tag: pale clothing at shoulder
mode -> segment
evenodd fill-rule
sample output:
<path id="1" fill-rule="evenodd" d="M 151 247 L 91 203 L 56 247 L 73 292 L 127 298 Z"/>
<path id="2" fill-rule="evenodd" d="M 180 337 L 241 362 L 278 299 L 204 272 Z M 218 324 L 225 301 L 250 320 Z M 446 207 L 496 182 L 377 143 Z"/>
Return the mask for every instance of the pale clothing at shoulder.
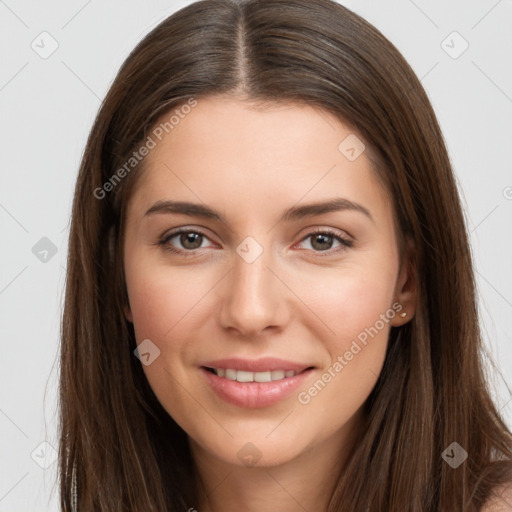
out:
<path id="1" fill-rule="evenodd" d="M 512 482 L 511 482 L 498 488 L 491 493 L 491 496 L 488 501 L 484 506 L 480 512 L 512 512 Z"/>

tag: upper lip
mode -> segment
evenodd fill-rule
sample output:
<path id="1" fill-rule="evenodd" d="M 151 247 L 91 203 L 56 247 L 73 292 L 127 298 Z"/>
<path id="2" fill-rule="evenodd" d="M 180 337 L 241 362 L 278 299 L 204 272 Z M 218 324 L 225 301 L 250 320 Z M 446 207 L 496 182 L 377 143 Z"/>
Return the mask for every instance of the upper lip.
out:
<path id="1" fill-rule="evenodd" d="M 253 360 L 238 358 L 227 358 L 204 362 L 200 366 L 211 368 L 233 369 L 252 372 L 259 372 L 279 370 L 292 370 L 296 372 L 300 372 L 308 368 L 312 367 L 312 365 L 305 364 L 289 361 L 283 359 L 271 357 L 266 357 L 255 360 Z"/>

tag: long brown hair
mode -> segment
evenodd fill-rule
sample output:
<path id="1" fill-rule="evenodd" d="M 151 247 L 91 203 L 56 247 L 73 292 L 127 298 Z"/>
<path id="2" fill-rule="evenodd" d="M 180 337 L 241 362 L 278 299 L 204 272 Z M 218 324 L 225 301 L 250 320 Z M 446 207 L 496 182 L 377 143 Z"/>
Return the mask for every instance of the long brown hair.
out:
<path id="1" fill-rule="evenodd" d="M 70 233 L 65 300 L 62 323 L 60 402 L 61 407 L 59 464 L 62 511 L 71 511 L 74 480 L 79 511 L 185 511 L 195 504 L 194 469 L 186 434 L 159 404 L 134 353 L 136 344 L 133 327 L 124 317 L 123 307 L 127 302 L 121 247 L 125 207 L 144 164 L 125 166 L 162 115 L 211 94 L 233 95 L 260 102 L 289 101 L 310 104 L 333 113 L 359 133 L 373 154 L 375 169 L 391 195 L 401 239 L 413 240 L 418 284 L 416 316 L 402 327 L 392 328 L 382 374 L 365 404 L 366 424 L 331 498 L 329 512 L 383 511 L 478 511 L 497 485 L 512 479 L 512 436 L 491 399 L 483 370 L 482 348 L 471 257 L 462 209 L 442 133 L 423 87 L 398 50 L 375 28 L 345 7 L 329 0 L 207 0 L 193 3 L 164 20 L 139 43 L 122 66 L 99 111 L 86 145 L 76 185 Z M 468 452 L 468 458 L 455 470 L 441 455 L 455 441 Z"/>

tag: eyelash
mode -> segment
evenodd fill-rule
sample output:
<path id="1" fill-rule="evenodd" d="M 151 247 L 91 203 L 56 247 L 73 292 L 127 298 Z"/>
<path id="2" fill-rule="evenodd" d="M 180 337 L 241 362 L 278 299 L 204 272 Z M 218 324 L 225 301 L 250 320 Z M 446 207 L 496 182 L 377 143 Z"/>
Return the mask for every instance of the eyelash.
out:
<path id="1" fill-rule="evenodd" d="M 195 256 L 198 249 L 183 250 L 177 249 L 173 246 L 169 244 L 170 240 L 183 233 L 194 233 L 208 239 L 207 235 L 200 230 L 181 228 L 162 237 L 157 243 L 163 250 L 186 257 Z M 335 249 L 331 249 L 323 251 L 318 251 L 312 250 L 320 256 L 320 257 L 331 256 L 352 247 L 354 242 L 341 236 L 331 229 L 323 228 L 318 228 L 308 234 L 299 241 L 302 242 L 311 237 L 318 234 L 325 234 L 331 236 L 336 240 L 340 242 L 341 246 Z"/>

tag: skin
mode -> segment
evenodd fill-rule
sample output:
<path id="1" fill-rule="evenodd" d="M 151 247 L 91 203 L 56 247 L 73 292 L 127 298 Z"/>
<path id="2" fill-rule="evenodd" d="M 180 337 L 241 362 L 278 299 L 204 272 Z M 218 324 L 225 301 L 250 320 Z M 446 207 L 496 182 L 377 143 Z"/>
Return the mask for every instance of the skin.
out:
<path id="1" fill-rule="evenodd" d="M 161 351 L 152 364 L 143 367 L 149 383 L 165 409 L 188 434 L 196 465 L 209 495 L 190 505 L 200 511 L 296 511 L 300 506 L 307 510 L 324 510 L 362 419 L 362 407 L 375 384 L 383 366 L 390 327 L 406 324 L 415 313 L 415 282 L 408 251 L 400 264 L 391 198 L 373 173 L 366 152 L 351 162 L 337 148 L 352 131 L 328 112 L 305 105 L 279 103 L 262 110 L 245 101 L 222 96 L 200 98 L 197 105 L 145 158 L 145 169 L 127 208 L 124 247 L 124 263 L 129 302 L 125 317 L 133 323 L 138 344 L 148 337 Z M 280 403 L 253 410 L 226 403 L 210 388 L 199 369 L 199 362 L 227 357 L 257 359 L 267 355 L 316 366 L 305 384 Z M 372 325 L 398 301 L 408 316 L 395 315 L 329 383 L 305 405 L 296 396 L 311 387 L 348 348 L 361 332 Z M 328 200 L 339 196 L 366 207 L 372 218 L 359 211 L 344 210 L 291 221 L 277 222 L 284 210 L 296 205 Z M 158 200 L 179 200 L 205 204 L 224 215 L 226 222 L 179 214 L 144 214 Z M 188 257 L 166 251 L 156 243 L 174 228 L 198 229 L 206 235 L 195 246 L 177 235 L 166 244 L 194 254 Z M 235 250 L 247 236 L 253 237 L 264 250 L 253 263 L 247 263 Z M 323 241 L 309 235 L 316 228 L 330 228 L 337 235 L 353 241 L 352 247 L 345 247 L 333 237 Z M 262 457 L 250 468 L 236 454 L 250 441 Z"/>

